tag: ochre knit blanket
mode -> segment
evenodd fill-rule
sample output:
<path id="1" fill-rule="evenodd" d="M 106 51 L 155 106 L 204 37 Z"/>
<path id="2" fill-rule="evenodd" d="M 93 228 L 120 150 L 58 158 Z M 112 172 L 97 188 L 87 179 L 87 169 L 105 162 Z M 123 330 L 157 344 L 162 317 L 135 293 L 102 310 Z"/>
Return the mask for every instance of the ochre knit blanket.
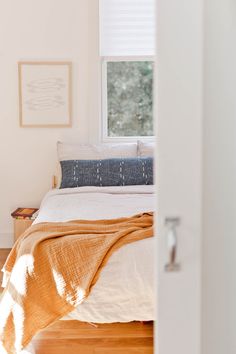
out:
<path id="1" fill-rule="evenodd" d="M 42 223 L 31 226 L 16 242 L 6 262 L 3 271 L 11 273 L 0 303 L 0 353 L 3 349 L 9 354 L 19 353 L 31 340 L 36 333 L 70 312 L 88 296 L 99 275 L 100 271 L 114 251 L 126 244 L 153 236 L 153 212 L 140 214 L 129 218 L 123 218 L 108 220 L 89 221 L 84 220 L 56 223 Z"/>

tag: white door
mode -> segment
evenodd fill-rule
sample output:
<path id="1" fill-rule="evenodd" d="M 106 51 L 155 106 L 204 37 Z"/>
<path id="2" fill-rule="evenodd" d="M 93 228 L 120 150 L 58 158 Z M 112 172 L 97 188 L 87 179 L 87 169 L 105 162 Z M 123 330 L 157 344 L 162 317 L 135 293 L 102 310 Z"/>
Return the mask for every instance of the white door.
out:
<path id="1" fill-rule="evenodd" d="M 201 156 L 202 134 L 202 76 L 203 12 L 201 0 L 157 0 L 157 69 L 156 76 L 157 80 L 156 103 L 157 133 L 157 184 L 158 194 L 157 237 L 158 268 L 157 279 L 157 319 L 155 352 L 159 354 L 200 354 L 201 350 L 201 197 L 202 193 L 201 178 L 202 161 Z M 165 266 L 169 263 L 171 258 L 167 243 L 168 235 L 172 247 L 176 231 L 177 239 L 177 262 L 181 268 L 170 271 Z M 166 225 L 166 219 L 179 217 L 179 225 L 171 231 L 171 225 Z M 174 258 L 172 252 L 172 263 Z"/>

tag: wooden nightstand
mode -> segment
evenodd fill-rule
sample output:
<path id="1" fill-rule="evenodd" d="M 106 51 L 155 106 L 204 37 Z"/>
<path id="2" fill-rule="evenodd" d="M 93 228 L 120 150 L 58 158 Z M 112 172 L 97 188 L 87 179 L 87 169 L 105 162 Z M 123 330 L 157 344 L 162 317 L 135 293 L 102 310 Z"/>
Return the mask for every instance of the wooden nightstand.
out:
<path id="1" fill-rule="evenodd" d="M 16 241 L 19 236 L 27 229 L 30 227 L 34 220 L 22 219 L 15 219 L 14 217 L 14 241 Z"/>
<path id="2" fill-rule="evenodd" d="M 14 219 L 14 241 L 16 241 L 21 234 L 30 227 L 35 219 L 38 212 L 38 209 L 36 208 L 17 208 L 11 215 Z"/>

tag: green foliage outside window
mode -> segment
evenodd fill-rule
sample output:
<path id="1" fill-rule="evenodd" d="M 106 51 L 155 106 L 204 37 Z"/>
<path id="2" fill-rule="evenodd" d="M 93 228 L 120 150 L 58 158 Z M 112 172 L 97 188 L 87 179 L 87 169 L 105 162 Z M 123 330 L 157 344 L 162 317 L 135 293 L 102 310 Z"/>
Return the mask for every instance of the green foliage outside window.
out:
<path id="1" fill-rule="evenodd" d="M 124 61 L 122 62 L 107 62 L 107 103 L 108 125 L 108 136 L 112 137 L 133 136 L 154 136 L 153 127 L 153 63 L 149 61 L 138 61 L 134 62 L 130 61 Z"/>

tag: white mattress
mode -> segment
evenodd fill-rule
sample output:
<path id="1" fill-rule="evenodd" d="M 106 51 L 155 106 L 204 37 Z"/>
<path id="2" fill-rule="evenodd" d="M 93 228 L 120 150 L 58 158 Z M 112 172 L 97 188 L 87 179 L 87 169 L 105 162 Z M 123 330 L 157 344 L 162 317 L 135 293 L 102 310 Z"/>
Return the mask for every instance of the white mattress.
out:
<path id="1" fill-rule="evenodd" d="M 111 257 L 102 271 L 99 279 L 93 288 L 88 298 L 71 313 L 63 319 L 74 319 L 82 321 L 101 323 L 140 321 L 154 320 L 154 238 L 149 238 L 125 246 L 116 251 Z M 50 221 L 66 221 L 74 219 L 108 219 L 129 216 L 146 211 L 154 211 L 154 201 L 153 186 L 126 186 L 124 187 L 83 187 L 70 189 L 52 190 L 46 195 L 41 204 L 40 211 L 35 223 Z"/>

